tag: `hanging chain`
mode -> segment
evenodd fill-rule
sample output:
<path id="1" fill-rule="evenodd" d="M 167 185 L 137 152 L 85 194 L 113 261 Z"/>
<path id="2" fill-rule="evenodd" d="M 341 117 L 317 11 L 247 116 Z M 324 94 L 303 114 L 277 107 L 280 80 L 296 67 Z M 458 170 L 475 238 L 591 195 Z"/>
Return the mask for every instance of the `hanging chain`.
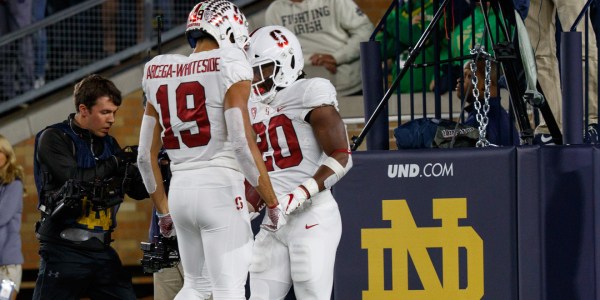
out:
<path id="1" fill-rule="evenodd" d="M 489 146 L 489 142 L 486 137 L 486 129 L 489 121 L 488 114 L 489 110 L 490 88 L 491 81 L 490 77 L 491 69 L 491 64 L 490 60 L 486 58 L 485 69 L 485 75 L 484 84 L 485 88 L 484 93 L 484 102 L 483 107 L 479 99 L 480 93 L 478 86 L 477 67 L 475 60 L 470 61 L 470 68 L 472 75 L 472 84 L 473 88 L 472 92 L 474 99 L 474 107 L 476 110 L 476 119 L 479 124 L 479 139 L 475 146 L 480 147 L 485 147 Z M 473 49 L 470 50 L 471 54 L 487 54 L 485 51 L 483 46 L 477 46 Z"/>

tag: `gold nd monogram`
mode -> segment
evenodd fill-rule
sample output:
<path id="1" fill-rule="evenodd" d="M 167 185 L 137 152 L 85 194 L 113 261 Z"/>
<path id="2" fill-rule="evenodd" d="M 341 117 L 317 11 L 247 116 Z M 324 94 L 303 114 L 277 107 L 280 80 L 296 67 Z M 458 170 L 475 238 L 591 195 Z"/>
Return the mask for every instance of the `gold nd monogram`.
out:
<path id="1" fill-rule="evenodd" d="M 442 199 L 433 199 L 433 219 L 441 219 L 442 227 L 417 227 L 410 210 L 405 200 L 382 200 L 383 220 L 391 220 L 391 228 L 382 228 L 362 229 L 361 235 L 362 243 L 362 248 L 368 250 L 368 284 L 369 290 L 363 291 L 363 300 L 400 299 L 404 300 L 417 299 L 481 299 L 484 294 L 484 271 L 483 242 L 481 238 L 471 226 L 458 226 L 458 220 L 467 218 L 467 203 L 466 198 L 446 198 Z M 384 249 L 392 249 L 392 290 L 384 290 Z M 467 288 L 461 289 L 459 285 L 459 248 L 465 248 L 467 261 Z M 409 290 L 408 283 L 408 260 L 409 254 L 423 286 L 421 290 Z M 442 273 L 443 283 L 439 278 L 427 250 L 429 248 L 442 248 Z"/>

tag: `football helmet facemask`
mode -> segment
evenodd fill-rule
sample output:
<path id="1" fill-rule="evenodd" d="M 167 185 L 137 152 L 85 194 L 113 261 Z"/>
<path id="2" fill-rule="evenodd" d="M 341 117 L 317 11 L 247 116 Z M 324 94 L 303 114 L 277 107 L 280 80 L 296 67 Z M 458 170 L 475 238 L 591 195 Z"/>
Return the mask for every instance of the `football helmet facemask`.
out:
<path id="1" fill-rule="evenodd" d="M 248 23 L 245 16 L 236 5 L 228 1 L 220 0 L 205 0 L 195 5 L 188 17 L 186 29 L 186 36 L 191 47 L 195 48 L 197 39 L 205 32 L 212 36 L 217 42 L 221 48 L 225 47 L 234 46 L 243 49 L 247 42 L 249 37 L 248 30 Z"/>
<path id="2" fill-rule="evenodd" d="M 258 101 L 267 104 L 273 100 L 277 89 L 285 88 L 289 86 L 298 79 L 302 72 L 304 65 L 304 60 L 300 43 L 294 34 L 286 28 L 281 26 L 265 26 L 252 33 L 247 51 L 248 57 L 253 68 L 255 74 L 252 86 L 252 90 L 251 101 Z"/>

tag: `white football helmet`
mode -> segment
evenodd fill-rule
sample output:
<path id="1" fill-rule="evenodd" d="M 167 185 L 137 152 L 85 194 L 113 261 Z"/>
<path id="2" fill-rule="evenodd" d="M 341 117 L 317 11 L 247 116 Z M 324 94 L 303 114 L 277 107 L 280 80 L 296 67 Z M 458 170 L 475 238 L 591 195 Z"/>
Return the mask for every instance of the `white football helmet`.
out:
<path id="1" fill-rule="evenodd" d="M 249 38 L 248 29 L 248 23 L 245 16 L 236 5 L 228 1 L 220 0 L 205 0 L 195 5 L 191 11 L 188 18 L 186 30 L 186 36 L 191 47 L 195 49 L 196 43 L 196 39 L 202 35 L 204 31 L 212 36 L 218 43 L 220 48 L 231 46 L 235 46 L 243 50 Z"/>
<path id="2" fill-rule="evenodd" d="M 304 60 L 300 43 L 294 34 L 286 28 L 281 26 L 266 26 L 256 30 L 251 35 L 247 54 L 256 75 L 261 76 L 258 81 L 254 80 L 252 86 L 253 92 L 251 98 L 252 101 L 258 101 L 267 104 L 273 100 L 277 89 L 287 87 L 297 80 L 303 74 Z M 262 68 L 270 64 L 274 64 L 273 74 L 265 74 Z M 274 83 L 270 86 L 265 86 L 265 82 L 270 80 Z"/>

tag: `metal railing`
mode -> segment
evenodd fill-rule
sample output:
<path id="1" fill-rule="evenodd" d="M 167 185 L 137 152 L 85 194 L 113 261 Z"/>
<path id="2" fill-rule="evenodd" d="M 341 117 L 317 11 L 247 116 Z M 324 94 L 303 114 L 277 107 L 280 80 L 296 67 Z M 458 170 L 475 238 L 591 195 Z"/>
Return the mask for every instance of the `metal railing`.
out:
<path id="1" fill-rule="evenodd" d="M 181 36 L 184 31 L 188 13 L 198 1 L 176 0 L 155 0 L 133 1 L 101 0 L 89 0 L 61 10 L 27 26 L 0 37 L 0 114 L 6 113 L 21 106 L 29 104 L 41 99 L 45 95 L 71 84 L 88 74 L 118 65 L 124 60 L 140 55 L 146 55 L 151 48 L 156 46 L 155 15 L 162 15 L 164 22 L 162 38 L 165 42 Z M 259 0 L 238 0 L 233 2 L 242 8 Z"/>
<path id="2" fill-rule="evenodd" d="M 459 4 L 467 1 L 451 1 L 442 12 L 439 8 L 448 1 L 439 0 L 399 1 L 392 2 L 373 33 L 369 42 L 372 47 L 364 46 L 365 50 L 371 48 L 370 52 L 361 52 L 364 72 L 370 72 L 364 82 L 374 86 L 364 86 L 365 96 L 365 109 L 365 118 L 369 120 L 360 136 L 354 140 L 360 144 L 367 134 L 368 149 L 387 149 L 389 125 L 380 118 L 387 118 L 387 113 L 378 117 L 378 111 L 388 111 L 391 98 L 395 99 L 397 111 L 390 114 L 397 114 L 399 122 L 428 117 L 461 120 L 464 116 L 464 97 L 456 98 L 454 88 L 458 81 L 463 81 L 463 64 L 474 57 L 468 52 L 478 44 L 483 45 L 487 51 L 493 54 L 493 47 L 502 43 L 509 45 L 514 37 L 513 28 L 509 28 L 511 34 L 507 39 L 503 33 L 504 24 L 515 24 L 507 21 L 509 17 L 499 10 L 473 3 L 471 7 L 460 7 Z M 538 110 L 530 104 L 523 112 L 516 112 L 517 116 L 525 114 L 533 117 L 529 127 L 535 127 L 539 122 Z M 500 80 L 498 88 L 507 86 L 506 81 Z M 381 80 L 371 78 L 378 73 L 382 75 Z M 509 105 L 510 115 L 514 116 L 513 105 Z M 373 142 L 371 135 L 379 137 L 379 142 Z M 380 133 L 369 132 L 371 126 Z M 586 91 L 585 104 L 590 101 Z M 584 58 L 586 71 L 589 61 Z M 496 1 L 482 1 L 485 5 Z M 427 39 L 423 39 L 429 29 Z M 585 36 L 593 33 L 586 31 Z M 382 70 L 365 70 L 380 68 Z M 589 123 L 586 117 L 585 126 Z M 436 20 L 436 13 L 440 14 Z M 584 80 L 587 85 L 587 76 Z"/>

